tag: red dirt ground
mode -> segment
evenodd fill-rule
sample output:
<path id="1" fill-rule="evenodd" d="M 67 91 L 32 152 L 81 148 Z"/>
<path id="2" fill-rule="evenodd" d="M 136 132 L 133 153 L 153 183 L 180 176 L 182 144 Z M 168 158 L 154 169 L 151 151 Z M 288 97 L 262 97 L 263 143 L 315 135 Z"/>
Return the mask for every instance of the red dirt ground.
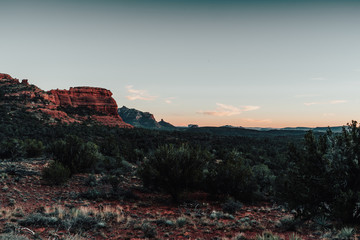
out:
<path id="1" fill-rule="evenodd" d="M 17 226 L 17 231 L 29 237 L 32 233 L 16 224 L 18 220 L 23 218 L 42 207 L 48 209 L 55 206 L 61 206 L 68 211 L 72 208 L 82 208 L 94 211 L 101 212 L 105 208 L 116 213 L 117 219 L 106 220 L 106 227 L 96 230 L 85 231 L 81 233 L 84 239 L 145 239 L 142 223 L 147 222 L 156 230 L 156 239 L 236 239 L 235 237 L 242 233 L 245 239 L 255 239 L 255 236 L 269 230 L 287 240 L 292 232 L 287 232 L 281 227 L 280 220 L 285 217 L 291 218 L 292 214 L 274 204 L 266 202 L 255 205 L 245 205 L 233 215 L 233 219 L 214 219 L 209 216 L 214 212 L 222 212 L 221 203 L 208 199 L 207 194 L 201 193 L 190 194 L 187 198 L 193 200 L 189 203 L 177 204 L 171 203 L 169 196 L 157 193 L 144 193 L 140 180 L 134 176 L 124 176 L 120 187 L 124 189 L 131 189 L 134 194 L 138 196 L 138 200 L 118 200 L 114 201 L 106 200 L 93 201 L 79 198 L 77 194 L 93 188 L 85 185 L 88 175 L 84 174 L 73 176 L 65 186 L 48 186 L 43 184 L 40 173 L 47 161 L 43 159 L 33 159 L 19 162 L 1 162 L 0 167 L 3 171 L 0 175 L 0 191 L 2 191 L 0 198 L 2 216 L 0 218 L 0 231 L 4 229 L 6 224 L 11 222 Z M 28 228 L 43 239 L 63 239 L 71 234 L 76 234 L 63 229 L 30 226 Z M 305 240 L 321 239 L 322 231 L 311 230 L 310 226 L 306 225 L 297 229 L 296 234 Z M 15 212 L 17 208 L 22 210 L 23 216 L 14 216 L 6 213 Z M 110 184 L 97 185 L 97 189 L 111 190 Z M 179 226 L 176 222 L 180 218 L 186 219 L 184 226 Z M 17 170 L 4 173 L 5 169 L 12 168 Z M 25 176 L 19 176 L 19 170 L 23 170 Z"/>

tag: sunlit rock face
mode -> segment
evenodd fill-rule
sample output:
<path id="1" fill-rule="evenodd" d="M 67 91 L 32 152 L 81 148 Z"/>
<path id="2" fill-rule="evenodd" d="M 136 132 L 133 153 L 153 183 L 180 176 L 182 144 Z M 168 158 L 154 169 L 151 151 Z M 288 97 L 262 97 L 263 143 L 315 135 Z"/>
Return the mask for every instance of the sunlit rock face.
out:
<path id="1" fill-rule="evenodd" d="M 79 108 L 88 108 L 100 113 L 103 113 L 103 115 L 92 114 L 90 117 L 95 121 L 103 123 L 104 125 L 126 127 L 131 128 L 132 126 L 124 122 L 118 114 L 117 111 L 117 105 L 116 101 L 112 97 L 112 91 L 103 88 L 87 87 L 75 87 L 68 90 L 53 90 L 49 91 L 50 99 L 55 105 L 66 108 L 66 107 Z"/>
<path id="2" fill-rule="evenodd" d="M 117 106 L 116 101 L 112 98 L 112 94 L 110 90 L 105 89 L 101 88 L 85 87 L 75 87 L 68 90 L 53 90 L 49 91 L 49 94 L 53 95 L 53 102 L 57 105 L 63 107 L 69 107 L 67 106 L 76 107 L 87 107 L 96 111 L 104 113 L 110 115 L 117 116 Z"/>
<path id="3" fill-rule="evenodd" d="M 118 107 L 116 102 L 112 97 L 112 91 L 103 88 L 87 87 L 74 87 L 67 90 L 61 90 L 57 89 L 46 92 L 34 85 L 29 84 L 27 79 L 22 80 L 21 83 L 18 79 L 12 78 L 9 74 L 0 74 L 0 87 L 4 96 L 1 97 L 3 104 L 11 104 L 18 107 L 22 111 L 32 112 L 37 117 L 49 123 L 82 123 L 86 122 L 92 124 L 100 124 L 110 126 L 116 126 L 126 128 L 134 127 L 124 122 L 117 112 Z"/>

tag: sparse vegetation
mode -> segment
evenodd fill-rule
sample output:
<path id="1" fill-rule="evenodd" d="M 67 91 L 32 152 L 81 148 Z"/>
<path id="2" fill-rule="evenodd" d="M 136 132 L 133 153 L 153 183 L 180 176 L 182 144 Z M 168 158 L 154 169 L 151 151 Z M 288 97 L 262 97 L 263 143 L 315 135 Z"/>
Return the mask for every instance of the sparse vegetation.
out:
<path id="1" fill-rule="evenodd" d="M 29 238 L 25 237 L 25 236 L 13 233 L 9 233 L 11 234 L 0 234 L 0 240 L 29 240 Z"/>
<path id="2" fill-rule="evenodd" d="M 53 143 L 50 147 L 50 152 L 58 162 L 62 164 L 69 169 L 72 174 L 81 172 L 85 172 L 91 170 L 95 165 L 99 161 L 100 161 L 102 156 L 98 150 L 98 146 L 92 142 L 85 142 L 80 138 L 76 136 L 72 135 L 68 135 L 64 140 L 59 140 Z"/>
<path id="3" fill-rule="evenodd" d="M 350 240 L 354 239 L 355 233 L 355 229 L 353 228 L 347 227 L 345 227 L 341 229 L 337 236 L 338 239 L 341 240 Z"/>
<path id="4" fill-rule="evenodd" d="M 222 206 L 223 211 L 230 214 L 234 214 L 239 210 L 242 208 L 243 204 L 237 201 L 235 201 L 230 199 L 226 201 Z"/>
<path id="5" fill-rule="evenodd" d="M 54 161 L 55 162 L 51 162 L 48 166 L 43 169 L 42 173 L 42 177 L 45 182 L 51 185 L 60 185 L 64 183 L 69 179 L 70 175 L 70 170 L 62 164 L 60 162 Z"/>
<path id="6" fill-rule="evenodd" d="M 178 200 L 180 195 L 186 190 L 193 190 L 202 181 L 202 173 L 205 162 L 206 155 L 200 150 L 191 148 L 187 145 L 182 145 L 179 147 L 172 145 L 165 145 L 156 149 L 154 153 L 150 155 L 148 159 L 143 162 L 139 170 L 139 174 L 143 181 L 145 186 L 163 190 L 171 195 L 174 201 Z"/>
<path id="7" fill-rule="evenodd" d="M 156 227 L 152 225 L 148 222 L 144 222 L 141 226 L 141 230 L 143 231 L 145 239 L 146 238 L 152 238 L 156 237 L 157 234 Z"/>
<path id="8" fill-rule="evenodd" d="M 261 232 L 269 228 L 273 233 L 265 232 L 254 239 L 285 239 L 298 240 L 310 233 L 317 237 L 340 239 L 354 239 L 360 217 L 360 186 L 358 178 L 360 174 L 360 126 L 354 121 L 339 134 L 329 131 L 323 134 L 314 132 L 290 134 L 283 132 L 255 133 L 244 129 L 240 135 L 236 135 L 233 129 L 216 129 L 202 128 L 171 132 L 140 129 L 123 129 L 83 124 L 47 125 L 27 113 L 14 111 L 15 106 L 0 106 L 0 150 L 1 212 L 1 229 L 4 233 L 0 239 L 24 239 L 37 236 L 59 238 L 55 233 L 62 232 L 61 239 L 88 239 L 94 236 L 105 239 L 113 239 L 113 235 L 120 234 L 122 238 L 190 238 L 195 230 L 200 234 L 225 238 L 246 239 L 248 232 Z M 21 232 L 24 227 L 34 231 L 34 235 Z M 108 233 L 119 228 L 123 233 Z M 338 230 L 338 226 L 353 226 Z M 41 179 L 48 185 L 39 185 Z M 167 201 L 170 194 L 174 202 Z M 81 232 L 76 236 L 71 236 L 76 232 Z M 122 207 L 113 207 L 118 203 Z"/>
<path id="9" fill-rule="evenodd" d="M 271 232 L 264 232 L 260 235 L 257 235 L 256 238 L 256 240 L 281 240 L 281 239 L 278 235 L 274 234 Z"/>

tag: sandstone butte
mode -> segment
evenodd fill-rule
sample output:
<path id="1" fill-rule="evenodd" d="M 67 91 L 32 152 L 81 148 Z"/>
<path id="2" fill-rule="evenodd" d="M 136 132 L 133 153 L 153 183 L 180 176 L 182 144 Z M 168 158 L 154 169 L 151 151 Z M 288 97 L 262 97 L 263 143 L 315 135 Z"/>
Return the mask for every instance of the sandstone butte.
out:
<path id="1" fill-rule="evenodd" d="M 103 125 L 112 126 L 116 126 L 124 128 L 132 128 L 133 126 L 124 122 L 117 112 L 118 107 L 116 102 L 112 97 L 112 91 L 103 88 L 89 87 L 74 87 L 67 90 L 51 90 L 46 92 L 33 85 L 30 89 L 27 78 L 20 82 L 17 78 L 12 78 L 9 74 L 0 74 L 1 85 L 10 84 L 16 87 L 17 91 L 7 94 L 5 96 L 21 99 L 26 99 L 27 111 L 36 112 L 37 110 L 48 115 L 55 122 L 69 123 L 76 122 L 80 123 L 89 120 L 95 121 Z M 91 115 L 84 115 L 83 113 L 84 109 L 90 109 Z M 65 110 L 71 108 L 71 114 Z"/>

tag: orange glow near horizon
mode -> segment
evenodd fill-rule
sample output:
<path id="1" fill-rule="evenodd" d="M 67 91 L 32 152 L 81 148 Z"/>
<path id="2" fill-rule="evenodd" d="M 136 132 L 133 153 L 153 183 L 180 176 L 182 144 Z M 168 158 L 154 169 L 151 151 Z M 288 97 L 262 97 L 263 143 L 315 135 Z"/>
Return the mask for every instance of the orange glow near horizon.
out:
<path id="1" fill-rule="evenodd" d="M 236 127 L 254 127 L 273 128 L 296 127 L 311 127 L 309 128 L 317 127 L 340 126 L 345 125 L 355 119 L 341 120 L 343 119 L 326 119 L 318 120 L 300 119 L 295 120 L 293 119 L 277 119 L 270 121 L 265 121 L 253 119 L 228 119 L 228 120 L 220 118 L 218 119 L 204 119 L 200 117 L 188 118 L 179 116 L 181 117 L 168 117 L 163 119 L 175 126 L 182 126 L 186 127 L 190 124 L 194 124 L 204 127 L 208 126 L 213 127 L 218 127 L 222 126 L 229 125 Z"/>

